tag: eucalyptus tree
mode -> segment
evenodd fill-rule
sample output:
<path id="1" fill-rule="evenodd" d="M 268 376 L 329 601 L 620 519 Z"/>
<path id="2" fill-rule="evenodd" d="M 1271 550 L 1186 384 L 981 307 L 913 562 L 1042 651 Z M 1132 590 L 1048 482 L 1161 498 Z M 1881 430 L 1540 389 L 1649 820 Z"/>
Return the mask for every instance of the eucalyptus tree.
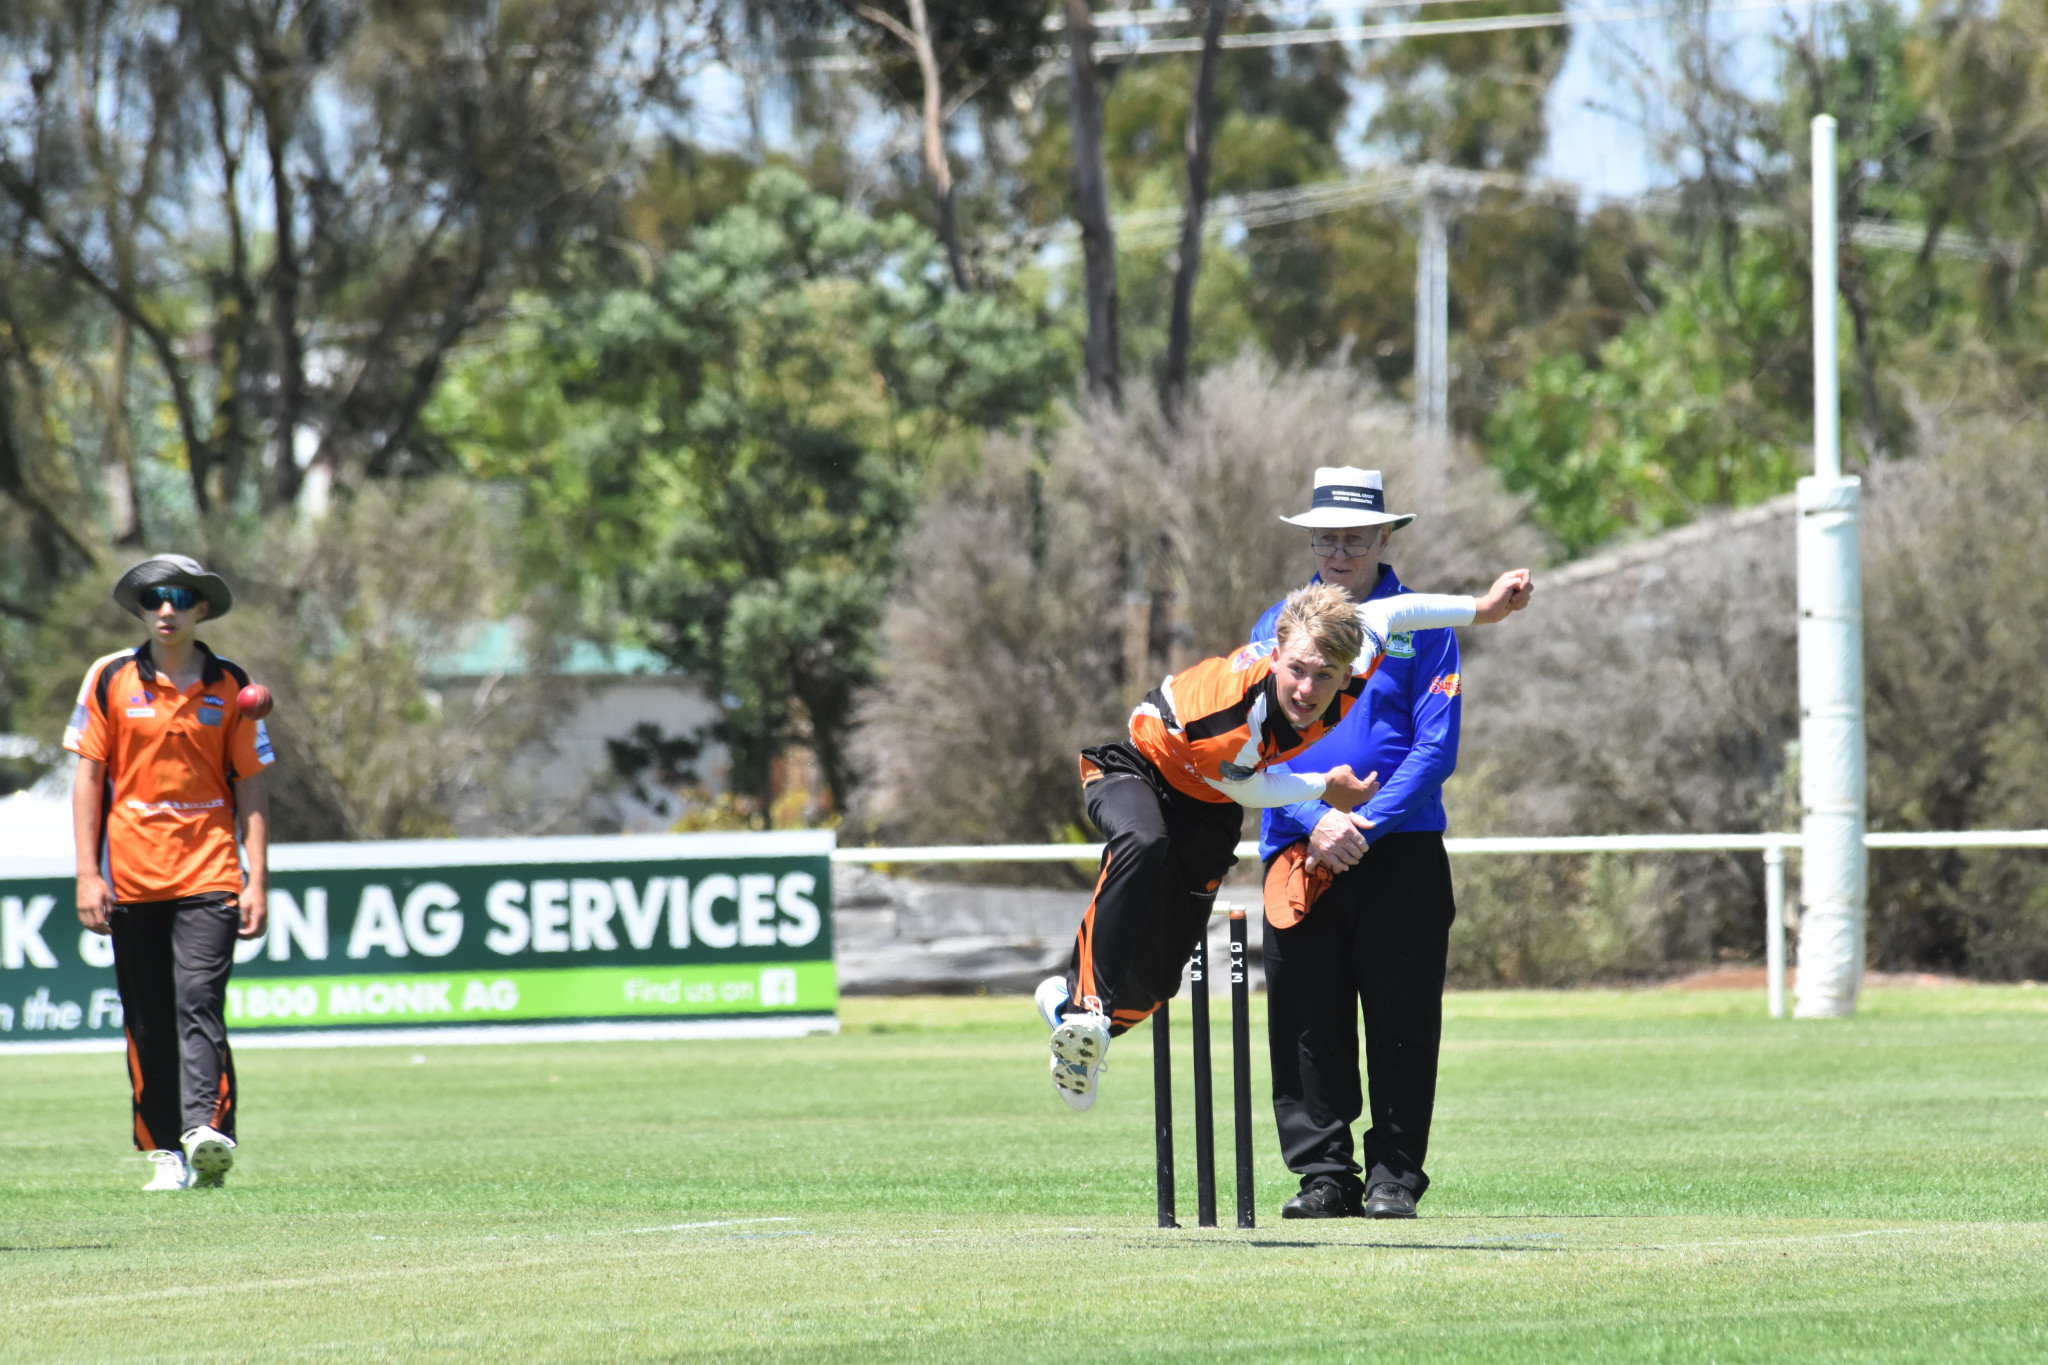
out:
<path id="1" fill-rule="evenodd" d="M 139 457 L 179 470 L 192 515 L 290 505 L 313 470 L 322 481 L 381 477 L 421 467 L 416 423 L 453 349 L 496 311 L 511 283 L 546 276 L 569 245 L 603 231 L 630 111 L 672 95 L 677 59 L 706 33 L 688 7 L 638 0 L 476 3 L 469 0 L 21 0 L 0 9 L 0 232 L 9 244 L 0 293 L 8 322 L 0 359 L 0 491 L 84 555 L 98 514 L 113 540 L 132 543 L 154 532 Z M 29 496 L 9 468 L 50 442 L 27 428 L 37 400 L 62 382 L 89 392 L 72 427 L 98 449 L 42 454 L 80 488 L 66 505 Z"/>

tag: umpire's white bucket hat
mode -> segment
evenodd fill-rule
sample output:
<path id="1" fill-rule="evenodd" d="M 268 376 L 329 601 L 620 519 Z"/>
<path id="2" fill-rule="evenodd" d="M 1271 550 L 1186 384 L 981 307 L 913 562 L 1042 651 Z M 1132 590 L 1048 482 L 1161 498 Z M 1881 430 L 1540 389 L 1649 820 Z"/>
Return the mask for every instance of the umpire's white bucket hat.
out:
<path id="1" fill-rule="evenodd" d="M 1414 520 L 1415 514 L 1399 514 L 1386 512 L 1381 472 L 1350 466 L 1326 467 L 1316 469 L 1311 510 L 1300 515 L 1280 517 L 1284 523 L 1313 528 L 1334 528 L 1388 525 L 1396 529 Z"/>

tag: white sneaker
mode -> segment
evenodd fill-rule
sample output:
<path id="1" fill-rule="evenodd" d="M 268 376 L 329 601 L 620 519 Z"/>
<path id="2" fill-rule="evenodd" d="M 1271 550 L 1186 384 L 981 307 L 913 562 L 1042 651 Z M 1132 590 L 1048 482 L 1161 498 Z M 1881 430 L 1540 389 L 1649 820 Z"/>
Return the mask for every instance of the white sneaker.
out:
<path id="1" fill-rule="evenodd" d="M 233 1164 L 235 1142 L 210 1126 L 202 1126 L 185 1134 L 182 1143 L 190 1170 L 189 1186 L 193 1188 L 220 1188 L 223 1184 L 225 1175 Z"/>
<path id="2" fill-rule="evenodd" d="M 143 1187 L 145 1192 L 181 1190 L 187 1188 L 189 1181 L 185 1157 L 181 1152 L 172 1150 L 153 1150 L 145 1154 L 155 1166 L 155 1172 L 150 1182 Z"/>
<path id="3" fill-rule="evenodd" d="M 1054 1063 L 1053 1080 L 1071 1108 L 1084 1109 L 1092 1105 L 1097 1094 L 1099 1077 L 1104 1070 L 1109 1039 L 1109 1019 L 1098 1013 L 1065 1016 L 1052 1030 L 1050 1045 Z"/>
<path id="4" fill-rule="evenodd" d="M 1034 996 L 1034 1005 L 1049 1029 L 1056 1029 L 1059 1025 L 1059 1011 L 1069 1000 L 1069 993 L 1064 976 L 1052 976 L 1042 981 L 1036 989 Z"/>

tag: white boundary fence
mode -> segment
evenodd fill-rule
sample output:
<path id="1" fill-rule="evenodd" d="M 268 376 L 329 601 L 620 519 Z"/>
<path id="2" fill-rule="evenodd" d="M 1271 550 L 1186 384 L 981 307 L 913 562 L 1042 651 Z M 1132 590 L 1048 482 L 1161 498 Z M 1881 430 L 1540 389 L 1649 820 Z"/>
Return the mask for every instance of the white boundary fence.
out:
<path id="1" fill-rule="evenodd" d="M 1453 855 L 1557 855 L 1615 853 L 1761 852 L 1765 868 L 1767 998 L 1771 1018 L 1784 1016 L 1785 959 L 1784 874 L 1786 851 L 1799 851 L 1802 841 L 1799 833 L 1445 838 L 1446 851 Z M 886 848 L 840 847 L 831 854 L 834 863 L 868 865 L 999 862 L 1028 863 L 1058 862 L 1093 863 L 1100 859 L 1103 844 L 1043 844 L 1039 845 L 945 845 Z M 1863 836 L 1866 849 L 2048 849 L 2048 829 L 2016 831 L 1874 832 Z M 1257 843 L 1246 840 L 1236 849 L 1240 859 L 1257 859 Z"/>

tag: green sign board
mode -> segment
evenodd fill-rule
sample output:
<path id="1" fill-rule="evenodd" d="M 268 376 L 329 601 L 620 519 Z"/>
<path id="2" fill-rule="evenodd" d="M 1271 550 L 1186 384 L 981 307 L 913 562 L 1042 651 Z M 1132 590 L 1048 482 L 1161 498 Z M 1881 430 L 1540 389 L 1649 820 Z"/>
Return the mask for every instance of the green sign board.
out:
<path id="1" fill-rule="evenodd" d="M 227 1023 L 236 1042 L 321 1045 L 349 1042 L 487 1041 L 542 1037 L 784 1034 L 836 1030 L 829 831 L 285 845 L 272 849 L 268 932 L 240 945 L 228 992 Z M 71 859 L 0 860 L 0 1051 L 119 1045 L 122 1021 L 109 941 L 77 924 Z"/>

